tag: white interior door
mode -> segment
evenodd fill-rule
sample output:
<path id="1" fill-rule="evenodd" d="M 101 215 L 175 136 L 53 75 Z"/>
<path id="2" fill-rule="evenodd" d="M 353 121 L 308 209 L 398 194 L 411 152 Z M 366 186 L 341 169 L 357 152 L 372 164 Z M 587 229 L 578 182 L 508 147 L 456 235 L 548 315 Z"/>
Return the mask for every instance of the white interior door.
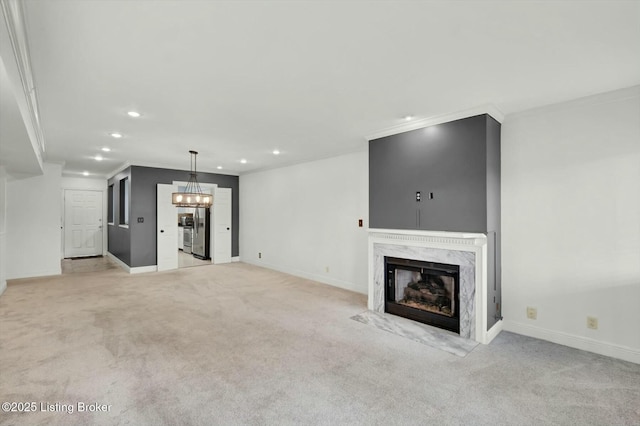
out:
<path id="1" fill-rule="evenodd" d="M 212 229 L 214 233 L 212 254 L 213 264 L 231 263 L 231 244 L 232 202 L 232 188 L 216 188 L 214 197 L 213 208 L 213 224 Z"/>
<path id="2" fill-rule="evenodd" d="M 65 190 L 64 199 L 65 203 L 64 228 L 64 257 L 68 258 L 75 257 L 94 256 L 103 254 L 103 212 L 102 208 L 103 194 L 101 191 L 82 190 Z"/>
<path id="3" fill-rule="evenodd" d="M 178 191 L 178 185 L 161 184 L 157 184 L 157 270 L 160 271 L 178 269 L 178 240 L 178 229 L 177 208 L 172 204 L 171 197 L 172 193 Z"/>

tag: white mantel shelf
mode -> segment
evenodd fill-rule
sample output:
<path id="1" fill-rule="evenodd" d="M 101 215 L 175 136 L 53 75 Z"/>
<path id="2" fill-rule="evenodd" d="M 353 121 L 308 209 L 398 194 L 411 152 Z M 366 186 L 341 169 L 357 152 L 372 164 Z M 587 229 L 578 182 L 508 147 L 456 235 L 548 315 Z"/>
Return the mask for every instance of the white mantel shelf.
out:
<path id="1" fill-rule="evenodd" d="M 369 228 L 368 240 L 369 277 L 368 282 L 368 309 L 384 314 L 384 257 L 388 256 L 460 265 L 460 335 L 487 345 L 502 329 L 502 322 L 498 321 L 491 329 L 487 331 L 487 236 L 481 233 L 430 231 L 383 229 Z"/>

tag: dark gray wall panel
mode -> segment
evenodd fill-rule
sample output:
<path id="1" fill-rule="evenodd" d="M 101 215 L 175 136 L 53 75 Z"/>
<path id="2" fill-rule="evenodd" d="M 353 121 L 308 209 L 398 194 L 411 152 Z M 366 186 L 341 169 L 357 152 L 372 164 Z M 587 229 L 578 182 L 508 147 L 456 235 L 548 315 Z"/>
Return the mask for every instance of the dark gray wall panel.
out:
<path id="1" fill-rule="evenodd" d="M 486 143 L 486 118 L 482 115 L 420 129 L 370 141 L 369 147 L 370 223 L 372 228 L 415 229 L 446 231 L 486 232 L 487 224 L 486 193 Z M 422 203 L 415 202 L 415 191 L 421 191 Z M 429 192 L 434 193 L 434 199 L 428 199 Z M 420 221 L 416 220 L 418 210 Z"/>
<path id="2" fill-rule="evenodd" d="M 486 144 L 487 148 L 487 220 L 488 238 L 491 243 L 488 248 L 489 260 L 489 266 L 487 324 L 489 330 L 501 317 L 501 192 L 501 125 L 490 116 L 486 116 L 487 124 Z"/>
<path id="3" fill-rule="evenodd" d="M 107 181 L 109 186 L 113 184 L 114 208 L 114 225 L 108 225 L 108 251 L 126 264 L 131 266 L 131 239 L 130 228 L 126 228 L 119 226 L 120 220 L 120 180 L 126 178 L 131 179 L 131 169 L 130 167 L 115 175 Z"/>
<path id="4" fill-rule="evenodd" d="M 114 176 L 108 180 L 109 185 L 114 184 L 115 221 L 116 225 L 108 227 L 108 251 L 131 267 L 138 267 L 156 265 L 157 250 L 156 231 L 156 213 L 157 183 L 171 184 L 175 181 L 189 181 L 189 171 L 156 168 L 136 166 L 132 166 Z M 232 188 L 232 256 L 239 256 L 239 177 L 235 176 L 198 172 L 198 182 L 217 184 L 220 188 Z M 129 228 L 118 227 L 119 197 L 119 181 L 125 177 L 129 177 L 131 202 L 130 200 Z M 138 218 L 143 218 L 143 222 L 138 224 Z"/>
<path id="5" fill-rule="evenodd" d="M 136 166 L 132 166 L 131 192 L 132 196 L 131 210 L 131 266 L 136 267 L 153 265 L 157 264 L 156 213 L 157 184 L 171 184 L 175 181 L 189 181 L 189 171 Z M 222 188 L 232 188 L 232 256 L 239 256 L 239 177 L 219 174 L 198 172 L 198 182 L 203 183 L 213 183 Z M 138 217 L 144 217 L 144 223 L 137 223 Z"/>
<path id="6" fill-rule="evenodd" d="M 501 296 L 500 137 L 501 126 L 496 120 L 485 114 L 373 140 L 369 144 L 369 204 L 370 224 L 371 228 L 407 229 L 445 231 L 478 232 L 487 234 L 488 287 L 487 312 L 488 328 L 492 327 L 500 317 L 501 307 Z M 415 202 L 415 191 L 420 191 L 423 200 L 419 203 Z M 429 199 L 429 192 L 434 193 L 434 199 Z"/>

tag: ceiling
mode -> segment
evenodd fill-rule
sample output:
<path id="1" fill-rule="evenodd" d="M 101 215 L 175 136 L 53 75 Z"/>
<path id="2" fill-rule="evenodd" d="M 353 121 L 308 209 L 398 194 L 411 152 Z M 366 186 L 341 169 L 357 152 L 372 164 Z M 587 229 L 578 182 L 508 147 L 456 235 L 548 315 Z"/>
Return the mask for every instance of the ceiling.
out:
<path id="1" fill-rule="evenodd" d="M 182 169 L 189 169 L 189 149 L 199 150 L 198 170 L 238 174 L 337 155 L 366 148 L 366 136 L 400 123 L 407 114 L 419 119 L 491 104 L 507 115 L 521 110 L 640 84 L 640 1 L 304 1 L 55 1 L 25 0 L 24 5 L 33 68 L 48 161 L 63 162 L 67 176 L 86 171 L 103 176 L 126 163 Z M 143 115 L 135 119 L 125 114 L 132 109 Z M 110 137 L 112 131 L 124 134 L 120 140 Z M 104 161 L 93 160 L 98 153 Z"/>

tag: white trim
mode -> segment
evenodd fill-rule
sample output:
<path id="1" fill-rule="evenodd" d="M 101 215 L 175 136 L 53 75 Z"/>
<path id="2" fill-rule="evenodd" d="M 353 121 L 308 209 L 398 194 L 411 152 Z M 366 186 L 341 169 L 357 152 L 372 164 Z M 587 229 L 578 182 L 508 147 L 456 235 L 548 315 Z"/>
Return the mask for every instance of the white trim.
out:
<path id="1" fill-rule="evenodd" d="M 538 327 L 509 320 L 504 320 L 503 330 L 551 342 L 578 349 L 635 363 L 640 365 L 640 351 L 636 349 L 624 346 L 599 341 L 585 337 Z"/>
<path id="2" fill-rule="evenodd" d="M 62 274 L 61 267 L 56 268 L 40 270 L 35 272 L 31 270 L 29 271 L 29 275 L 18 276 L 14 275 L 7 274 L 6 279 L 7 280 L 29 278 L 33 278 L 51 276 L 57 276 Z"/>
<path id="3" fill-rule="evenodd" d="M 112 178 L 119 173 L 122 172 L 128 168 L 131 167 L 131 163 L 128 161 L 123 164 L 112 171 L 107 173 L 104 175 L 107 180 Z"/>
<path id="4" fill-rule="evenodd" d="M 148 265 L 150 266 L 136 267 L 130 267 L 129 269 L 129 273 L 131 274 L 135 274 L 153 272 L 157 272 L 157 265 Z"/>
<path id="5" fill-rule="evenodd" d="M 541 114 L 548 114 L 576 108 L 613 102 L 636 98 L 640 96 L 640 84 L 626 88 L 613 91 L 588 96 L 576 99 L 529 109 L 508 115 L 505 121 L 510 122 L 525 117 L 535 116 Z"/>
<path id="6" fill-rule="evenodd" d="M 503 320 L 500 320 L 494 324 L 488 331 L 486 334 L 486 340 L 487 338 L 486 344 L 490 343 L 502 330 L 503 332 Z"/>
<path id="7" fill-rule="evenodd" d="M 27 131 L 30 135 L 31 142 L 34 147 L 41 168 L 43 168 L 43 157 L 45 150 L 45 141 L 40 120 L 37 91 L 33 71 L 31 64 L 31 57 L 28 38 L 24 16 L 25 15 L 21 1 L 13 0 L 15 1 L 4 1 L 0 2 L 0 7 L 4 16 L 4 21 L 11 45 L 15 62 L 20 79 L 25 102 L 25 106 L 28 112 L 29 122 L 27 125 Z"/>
<path id="8" fill-rule="evenodd" d="M 484 114 L 488 114 L 501 124 L 504 120 L 505 116 L 495 105 L 491 104 L 484 105 L 456 112 L 439 115 L 422 119 L 408 121 L 400 124 L 383 129 L 367 136 L 366 140 L 372 140 L 405 132 L 461 119 Z"/>
<path id="9" fill-rule="evenodd" d="M 232 257 L 231 260 L 232 264 L 234 262 L 240 262 L 240 257 L 238 256 L 234 257 Z"/>
<path id="10" fill-rule="evenodd" d="M 127 264 L 111 253 L 107 251 L 106 254 L 107 258 L 108 257 L 121 267 L 123 269 L 127 272 L 130 272 L 131 269 Z"/>
<path id="11" fill-rule="evenodd" d="M 106 255 L 128 273 L 133 274 L 152 272 L 157 272 L 157 265 L 153 265 L 140 267 L 131 267 L 110 252 L 107 252 Z"/>
<path id="12" fill-rule="evenodd" d="M 270 269 L 303 278 L 351 291 L 361 294 L 365 294 L 356 284 L 346 281 L 325 276 L 324 275 L 311 273 L 294 268 L 286 267 L 265 262 L 245 261 L 245 262 L 253 265 Z"/>

